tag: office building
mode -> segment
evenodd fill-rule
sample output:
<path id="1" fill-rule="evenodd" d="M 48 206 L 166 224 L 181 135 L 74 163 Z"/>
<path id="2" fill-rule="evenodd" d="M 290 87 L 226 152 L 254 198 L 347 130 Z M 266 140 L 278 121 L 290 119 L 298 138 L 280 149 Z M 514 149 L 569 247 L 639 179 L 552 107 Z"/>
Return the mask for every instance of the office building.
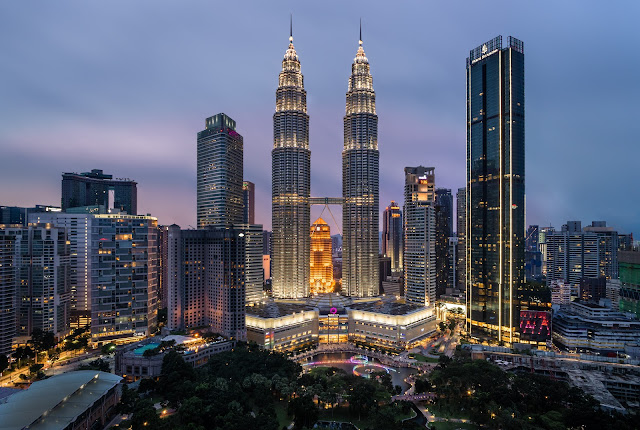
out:
<path id="1" fill-rule="evenodd" d="M 467 330 L 472 336 L 513 343 L 517 337 L 519 311 L 516 293 L 524 281 L 525 139 L 524 61 L 523 42 L 509 36 L 506 46 L 502 46 L 502 37 L 498 36 L 472 50 L 467 60 L 467 215 L 467 259 L 468 263 L 467 298 Z"/>
<path id="2" fill-rule="evenodd" d="M 7 356 L 12 353 L 12 343 L 16 333 L 16 300 L 17 296 L 16 291 L 17 288 L 14 263 L 15 261 L 15 234 L 8 232 L 3 228 L 0 228 L 0 354 Z"/>
<path id="3" fill-rule="evenodd" d="M 279 84 L 276 93 L 276 110 L 273 117 L 274 133 L 274 146 L 272 152 L 272 218 L 273 238 L 272 259 L 273 297 L 290 298 L 308 297 L 310 287 L 309 274 L 310 244 L 309 232 L 310 220 L 310 208 L 309 204 L 310 188 L 309 117 L 307 113 L 306 96 L 300 62 L 294 46 L 291 32 L 288 48 L 282 62 L 282 70 L 279 75 Z"/>
<path id="4" fill-rule="evenodd" d="M 115 178 L 111 174 L 106 174 L 101 170 L 92 168 L 91 172 L 77 173 L 62 173 L 62 196 L 61 203 L 63 212 L 72 207 L 101 206 L 107 209 L 115 208 L 128 214 L 137 214 L 137 184 L 134 180 Z"/>
<path id="5" fill-rule="evenodd" d="M 198 132 L 197 139 L 197 224 L 198 228 L 204 228 L 208 226 L 225 227 L 243 222 L 243 138 L 236 130 L 236 122 L 224 113 L 220 113 L 206 119 L 205 130 Z"/>
<path id="6" fill-rule="evenodd" d="M 449 240 L 453 234 L 453 199 L 450 189 L 440 188 L 435 191 L 436 234 L 436 298 L 445 293 L 447 288 L 454 288 L 450 282 L 451 262 Z"/>
<path id="7" fill-rule="evenodd" d="M 405 295 L 407 303 L 423 306 L 434 306 L 436 298 L 436 244 L 435 185 L 435 169 L 431 167 L 405 167 L 404 232 L 404 261 Z"/>
<path id="8" fill-rule="evenodd" d="M 253 238 L 253 234 L 240 226 L 225 228 L 210 228 L 199 230 L 181 230 L 179 226 L 173 225 L 168 228 L 168 271 L 169 275 L 168 288 L 168 328 L 174 330 L 206 326 L 210 327 L 212 331 L 234 339 L 245 339 L 245 295 L 247 242 Z M 256 227 L 256 237 L 261 240 L 261 227 Z"/>
<path id="9" fill-rule="evenodd" d="M 457 256 L 459 248 L 458 237 L 450 237 L 448 241 L 448 272 L 447 287 L 446 294 L 451 294 L 458 284 L 459 277 L 458 266 L 457 262 L 459 257 Z"/>
<path id="10" fill-rule="evenodd" d="M 330 227 L 322 218 L 318 218 L 310 227 L 311 256 L 310 265 L 310 280 L 311 284 L 310 289 L 312 294 L 326 293 L 333 292 L 335 282 L 333 278 L 332 252 L 332 244 L 331 240 Z"/>
<path id="11" fill-rule="evenodd" d="M 391 258 L 391 268 L 394 273 L 402 272 L 403 268 L 403 223 L 402 212 L 399 206 L 395 201 L 391 201 L 390 205 L 386 207 L 383 213 L 383 224 L 382 239 L 381 243 L 383 256 Z"/>
<path id="12" fill-rule="evenodd" d="M 456 288 L 460 291 L 465 291 L 466 287 L 467 268 L 466 261 L 466 221 L 467 217 L 466 210 L 466 188 L 458 188 L 456 195 L 456 231 L 458 240 L 457 253 L 457 268 L 456 266 L 457 277 Z"/>
<path id="13" fill-rule="evenodd" d="M 618 293 L 620 310 L 624 312 L 631 312 L 640 318 L 640 251 L 634 250 L 619 251 L 619 274 L 620 276 L 618 288 Z M 609 288 L 613 291 L 610 298 L 614 298 L 614 292 L 615 288 L 613 285 Z"/>
<path id="14" fill-rule="evenodd" d="M 243 189 L 243 224 L 255 224 L 255 183 L 248 181 L 244 181 L 242 191 Z"/>
<path id="15" fill-rule="evenodd" d="M 158 247 L 158 294 L 157 292 L 158 299 L 158 310 L 166 309 L 168 305 L 167 296 L 167 289 L 168 269 L 167 264 L 168 248 L 168 239 L 167 234 L 168 230 L 168 226 L 164 225 L 158 225 L 157 229 L 158 235 L 157 239 Z"/>
<path id="16" fill-rule="evenodd" d="M 360 36 L 359 47 L 352 65 L 346 97 L 346 113 L 344 119 L 344 145 L 342 154 L 343 196 L 343 213 L 342 290 L 347 296 L 368 297 L 379 294 L 379 282 L 377 269 L 379 249 L 379 166 L 378 135 L 378 118 L 376 113 L 375 96 L 369 62 L 365 54 Z"/>

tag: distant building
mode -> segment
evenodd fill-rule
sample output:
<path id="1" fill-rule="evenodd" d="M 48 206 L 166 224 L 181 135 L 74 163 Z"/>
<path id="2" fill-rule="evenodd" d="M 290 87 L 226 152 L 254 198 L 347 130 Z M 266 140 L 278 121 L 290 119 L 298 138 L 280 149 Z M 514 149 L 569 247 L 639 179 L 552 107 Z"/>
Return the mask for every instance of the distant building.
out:
<path id="1" fill-rule="evenodd" d="M 568 305 L 571 301 L 571 289 L 570 285 L 566 284 L 562 281 L 554 281 L 551 285 L 551 303 L 554 305 Z"/>
<path id="2" fill-rule="evenodd" d="M 633 251 L 619 251 L 619 273 L 620 277 L 619 294 L 619 298 L 620 310 L 626 312 L 631 312 L 640 317 L 640 251 L 637 250 Z"/>
<path id="3" fill-rule="evenodd" d="M 405 296 L 408 303 L 423 306 L 434 306 L 436 299 L 436 254 L 435 179 L 435 168 L 419 166 L 420 167 L 405 167 L 405 184 L 404 217 L 405 222 L 404 257 Z"/>
<path id="4" fill-rule="evenodd" d="M 158 225 L 158 237 L 157 241 L 158 245 L 158 300 L 158 310 L 167 308 L 168 304 L 167 297 L 167 289 L 168 269 L 167 265 L 168 249 L 168 238 L 167 236 L 168 226 L 164 225 Z"/>
<path id="5" fill-rule="evenodd" d="M 603 277 L 599 277 L 597 278 L 582 278 L 580 286 L 580 291 L 579 295 L 582 302 L 588 302 L 599 303 L 600 299 L 606 298 L 606 288 L 607 280 Z"/>
<path id="6" fill-rule="evenodd" d="M 460 275 L 458 271 L 458 256 L 459 246 L 457 237 L 450 237 L 448 241 L 448 256 L 449 260 L 448 269 L 448 274 L 447 287 L 446 294 L 451 294 L 455 288 L 456 289 L 458 284 L 458 280 Z"/>
<path id="7" fill-rule="evenodd" d="M 236 122 L 222 112 L 206 119 L 206 129 L 197 133 L 197 228 L 203 228 L 208 226 L 223 227 L 243 223 L 243 138 L 236 130 Z"/>
<path id="8" fill-rule="evenodd" d="M 75 207 L 98 206 L 103 206 L 108 209 L 114 208 L 132 215 L 137 215 L 137 182 L 129 179 L 113 179 L 113 176 L 109 174 L 104 174 L 102 170 L 94 169 L 89 172 L 79 173 L 62 173 L 62 196 L 61 203 L 63 211 Z"/>
<path id="9" fill-rule="evenodd" d="M 18 225 L 27 226 L 29 217 L 29 215 L 36 213 L 51 212 L 61 212 L 62 208 L 58 207 L 45 205 L 36 205 L 34 208 L 18 207 L 0 206 L 0 225 Z"/>
<path id="10" fill-rule="evenodd" d="M 244 272 L 245 296 L 245 305 L 251 305 L 259 302 L 264 299 L 263 287 L 264 283 L 263 262 L 263 256 L 262 252 L 263 246 L 263 234 L 262 225 L 248 224 L 234 225 L 234 227 L 244 232 L 245 254 Z"/>
<path id="11" fill-rule="evenodd" d="M 331 240 L 330 227 L 322 218 L 318 218 L 310 227 L 311 258 L 310 263 L 310 288 L 311 294 L 325 293 L 332 292 L 335 284 L 333 277 L 332 255 L 331 251 L 332 245 Z"/>
<path id="12" fill-rule="evenodd" d="M 441 294 L 446 294 L 447 288 L 453 288 L 454 285 L 450 283 L 451 261 L 450 252 L 449 239 L 453 234 L 453 199 L 450 189 L 438 188 L 435 192 L 436 235 L 435 252 L 436 250 L 436 298 L 439 298 Z"/>
<path id="13" fill-rule="evenodd" d="M 402 212 L 399 206 L 395 201 L 391 201 L 390 205 L 386 207 L 383 213 L 383 226 L 381 243 L 383 256 L 391 258 L 391 268 L 393 272 L 400 272 L 403 268 L 403 223 Z"/>
<path id="14" fill-rule="evenodd" d="M 546 277 L 548 286 L 553 280 L 561 280 L 575 287 L 580 286 L 584 278 L 597 278 L 614 279 L 618 277 L 618 258 L 617 233 L 611 228 L 606 226 L 604 222 L 593 222 L 591 226 L 581 229 L 581 221 L 569 221 L 563 226 L 561 231 L 547 232 L 546 237 L 546 266 L 547 272 Z"/>
<path id="15" fill-rule="evenodd" d="M 255 224 L 255 183 L 248 181 L 243 181 L 243 224 Z"/>
<path id="16" fill-rule="evenodd" d="M 517 293 L 524 281 L 525 183 L 525 83 L 524 50 L 522 41 L 510 36 L 504 48 L 502 37 L 498 36 L 470 51 L 466 66 L 467 156 L 467 259 L 468 269 L 467 292 L 467 331 L 474 337 L 513 343 L 517 337 L 519 312 Z"/>

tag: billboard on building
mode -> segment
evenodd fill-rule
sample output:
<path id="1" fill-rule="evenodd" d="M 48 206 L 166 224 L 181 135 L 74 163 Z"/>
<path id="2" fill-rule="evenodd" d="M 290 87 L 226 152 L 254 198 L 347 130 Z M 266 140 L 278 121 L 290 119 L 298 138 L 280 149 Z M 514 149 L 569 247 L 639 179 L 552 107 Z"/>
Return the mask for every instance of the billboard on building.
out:
<path id="1" fill-rule="evenodd" d="M 520 337 L 522 341 L 547 342 L 551 337 L 551 312 L 547 311 L 538 311 L 524 310 L 520 312 Z"/>

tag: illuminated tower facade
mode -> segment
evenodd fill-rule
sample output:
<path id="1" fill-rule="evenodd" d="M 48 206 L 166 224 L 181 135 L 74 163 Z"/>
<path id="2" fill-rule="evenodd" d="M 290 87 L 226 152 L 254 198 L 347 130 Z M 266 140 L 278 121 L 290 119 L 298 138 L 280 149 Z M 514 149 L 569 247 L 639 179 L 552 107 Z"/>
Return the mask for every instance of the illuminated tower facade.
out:
<path id="1" fill-rule="evenodd" d="M 310 245 L 309 227 L 310 223 L 310 208 L 309 204 L 310 182 L 309 117 L 307 113 L 306 96 L 300 62 L 294 47 L 292 34 L 282 65 L 282 70 L 279 75 L 279 84 L 276 94 L 276 111 L 273 118 L 274 128 L 274 148 L 272 152 L 272 203 L 273 253 L 272 272 L 273 282 L 272 286 L 274 298 L 299 298 L 308 296 L 310 285 L 309 277 Z"/>
<path id="2" fill-rule="evenodd" d="M 361 37 L 358 50 L 353 63 L 346 96 L 346 114 L 344 118 L 344 146 L 342 154 L 343 178 L 343 268 L 342 289 L 345 295 L 363 297 L 374 296 L 379 293 L 379 273 L 378 260 L 379 238 L 379 155 L 377 137 L 378 118 L 376 114 L 375 97 L 369 63 L 362 46 Z"/>
<path id="3" fill-rule="evenodd" d="M 332 242 L 331 238 L 330 227 L 322 218 L 318 218 L 310 228 L 311 253 L 310 258 L 310 285 L 312 294 L 325 293 L 332 292 L 334 286 L 332 258 Z"/>
<path id="4" fill-rule="evenodd" d="M 402 271 L 403 265 L 403 225 L 402 212 L 399 206 L 395 201 L 391 201 L 391 205 L 387 206 L 383 213 L 382 250 L 383 256 L 391 258 L 391 266 L 392 272 L 397 273 Z"/>
<path id="5" fill-rule="evenodd" d="M 519 308 L 516 294 L 524 282 L 525 184 L 524 63 L 523 42 L 509 36 L 506 48 L 502 46 L 502 37 L 498 36 L 472 50 L 467 60 L 467 233 L 467 330 L 471 335 L 509 343 L 516 341 L 519 318 Z"/>

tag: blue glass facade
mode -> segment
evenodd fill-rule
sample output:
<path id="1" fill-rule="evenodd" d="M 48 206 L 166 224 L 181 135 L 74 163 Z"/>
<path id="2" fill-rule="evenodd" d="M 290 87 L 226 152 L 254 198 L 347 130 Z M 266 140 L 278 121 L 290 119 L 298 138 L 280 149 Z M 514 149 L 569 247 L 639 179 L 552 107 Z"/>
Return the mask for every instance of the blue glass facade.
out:
<path id="1" fill-rule="evenodd" d="M 524 194 L 524 55 L 522 42 L 509 36 L 507 47 L 502 48 L 502 38 L 499 36 L 471 51 L 467 63 L 467 259 L 467 325 L 472 336 L 487 337 L 499 341 L 512 342 L 516 340 L 519 315 L 516 293 L 524 280 Z"/>

